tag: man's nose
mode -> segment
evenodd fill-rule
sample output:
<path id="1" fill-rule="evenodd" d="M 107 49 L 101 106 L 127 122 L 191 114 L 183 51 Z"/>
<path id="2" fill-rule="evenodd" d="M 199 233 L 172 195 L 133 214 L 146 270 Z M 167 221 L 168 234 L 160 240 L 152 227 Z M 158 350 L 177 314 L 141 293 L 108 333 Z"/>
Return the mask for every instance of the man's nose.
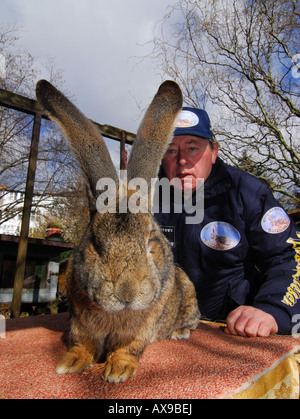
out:
<path id="1" fill-rule="evenodd" d="M 177 162 L 179 166 L 184 166 L 187 162 L 186 158 L 183 152 L 179 152 L 178 155 Z"/>

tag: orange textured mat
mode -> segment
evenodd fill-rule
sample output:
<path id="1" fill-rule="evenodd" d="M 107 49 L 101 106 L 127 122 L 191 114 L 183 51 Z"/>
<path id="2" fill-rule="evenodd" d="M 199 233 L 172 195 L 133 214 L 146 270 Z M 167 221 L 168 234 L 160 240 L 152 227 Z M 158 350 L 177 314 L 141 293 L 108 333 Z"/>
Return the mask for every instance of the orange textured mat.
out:
<path id="1" fill-rule="evenodd" d="M 101 365 L 95 365 L 81 373 L 66 375 L 57 375 L 55 371 L 56 363 L 66 349 L 65 339 L 68 328 L 68 313 L 59 314 L 7 320 L 5 337 L 0 339 L 0 398 L 16 399 L 23 398 L 87 398 L 110 399 L 186 399 L 231 398 L 241 389 L 244 389 L 281 360 L 300 350 L 300 340 L 291 336 L 275 336 L 268 338 L 247 338 L 227 336 L 220 325 L 209 323 L 201 323 L 188 340 L 175 341 L 167 340 L 152 344 L 147 347 L 141 359 L 138 374 L 124 383 L 111 384 L 101 381 Z"/>

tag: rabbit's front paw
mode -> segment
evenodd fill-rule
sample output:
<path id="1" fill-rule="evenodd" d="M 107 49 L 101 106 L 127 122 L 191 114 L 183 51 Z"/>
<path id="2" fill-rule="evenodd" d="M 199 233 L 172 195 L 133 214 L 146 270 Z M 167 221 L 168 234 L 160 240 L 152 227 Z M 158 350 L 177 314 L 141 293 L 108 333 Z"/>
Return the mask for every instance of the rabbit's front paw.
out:
<path id="1" fill-rule="evenodd" d="M 134 375 L 137 371 L 138 367 L 138 359 L 132 355 L 124 354 L 120 354 L 112 353 L 108 358 L 105 364 L 103 369 L 102 376 L 103 380 L 107 381 L 111 383 L 123 382 Z"/>
<path id="2" fill-rule="evenodd" d="M 181 328 L 183 329 L 178 329 L 173 332 L 171 338 L 172 339 L 176 340 L 183 339 L 188 339 L 190 336 L 190 330 L 187 328 Z"/>
<path id="3" fill-rule="evenodd" d="M 84 346 L 74 346 L 67 352 L 63 356 L 60 360 L 57 366 L 56 371 L 57 374 L 64 374 L 78 372 L 84 370 L 90 366 L 93 362 L 93 356 L 88 352 Z"/>

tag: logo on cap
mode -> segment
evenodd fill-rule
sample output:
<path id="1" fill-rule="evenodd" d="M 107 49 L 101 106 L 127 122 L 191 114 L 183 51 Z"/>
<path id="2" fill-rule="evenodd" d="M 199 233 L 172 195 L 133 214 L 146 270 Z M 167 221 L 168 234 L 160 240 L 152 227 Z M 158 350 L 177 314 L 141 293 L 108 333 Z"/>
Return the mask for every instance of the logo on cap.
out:
<path id="1" fill-rule="evenodd" d="M 187 128 L 196 126 L 199 122 L 199 120 L 198 116 L 194 113 L 193 112 L 184 110 L 184 111 L 181 112 L 176 123 L 176 128 Z"/>

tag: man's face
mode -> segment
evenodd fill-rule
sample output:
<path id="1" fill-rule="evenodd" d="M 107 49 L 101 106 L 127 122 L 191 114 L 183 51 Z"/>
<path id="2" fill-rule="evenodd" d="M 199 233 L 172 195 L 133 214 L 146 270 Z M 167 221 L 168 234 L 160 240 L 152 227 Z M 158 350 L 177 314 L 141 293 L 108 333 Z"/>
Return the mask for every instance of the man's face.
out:
<path id="1" fill-rule="evenodd" d="M 179 178 L 181 181 L 181 187 L 194 191 L 196 187 L 196 179 L 199 178 L 206 180 L 211 172 L 212 166 L 216 160 L 218 152 L 218 143 L 214 143 L 213 149 L 208 140 L 194 136 L 186 135 L 174 137 L 162 161 L 163 167 L 167 177 L 170 181 L 175 178 Z"/>

